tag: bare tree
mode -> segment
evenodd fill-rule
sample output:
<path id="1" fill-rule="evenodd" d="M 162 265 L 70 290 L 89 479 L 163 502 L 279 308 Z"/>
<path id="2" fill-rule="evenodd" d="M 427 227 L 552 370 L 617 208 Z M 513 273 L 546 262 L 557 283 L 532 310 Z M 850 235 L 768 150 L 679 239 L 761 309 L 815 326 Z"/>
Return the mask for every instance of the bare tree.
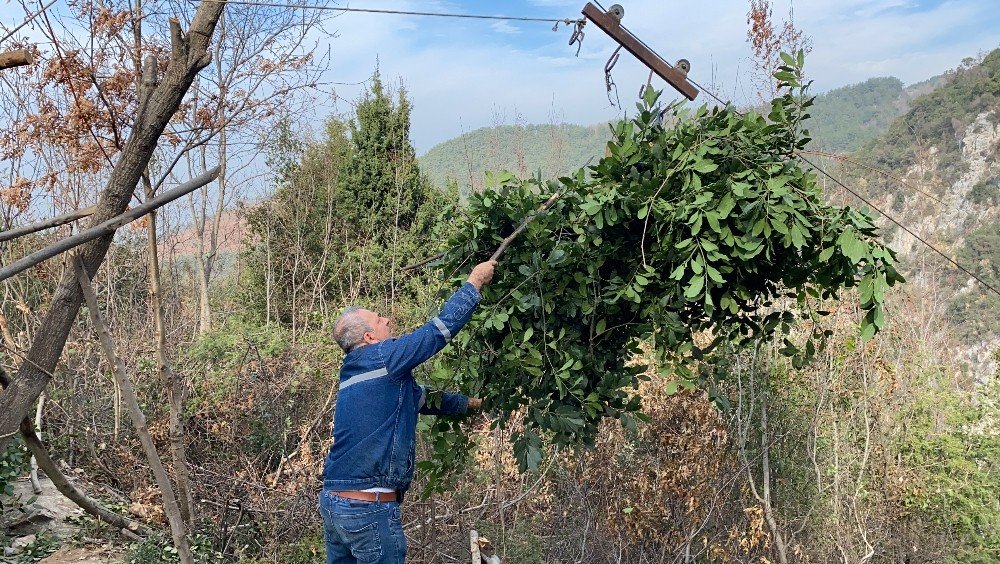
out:
<path id="1" fill-rule="evenodd" d="M 208 49 L 217 23 L 225 6 L 225 2 L 207 1 L 199 4 L 188 30 L 184 31 L 177 20 L 170 20 L 171 49 L 165 73 L 139 107 L 126 140 L 111 171 L 90 225 L 97 225 L 123 212 L 131 199 L 169 120 L 174 116 L 197 73 L 212 61 Z M 27 356 L 29 361 L 22 364 L 10 387 L 0 394 L 0 448 L 4 447 L 49 381 L 49 375 L 56 365 L 83 299 L 75 273 L 68 268 L 63 273 L 49 309 L 36 334 Z M 80 247 L 80 254 L 88 275 L 93 276 L 105 258 L 113 237 L 108 235 Z"/>

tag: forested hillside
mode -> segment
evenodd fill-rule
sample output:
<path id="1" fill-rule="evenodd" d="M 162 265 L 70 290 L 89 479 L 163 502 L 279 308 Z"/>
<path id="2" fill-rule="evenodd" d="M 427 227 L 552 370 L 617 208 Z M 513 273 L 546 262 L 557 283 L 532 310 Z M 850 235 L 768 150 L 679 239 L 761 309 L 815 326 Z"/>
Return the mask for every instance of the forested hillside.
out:
<path id="1" fill-rule="evenodd" d="M 484 172 L 507 170 L 525 176 L 541 172 L 544 177 L 557 177 L 579 168 L 589 160 L 603 154 L 605 145 L 610 136 L 607 124 L 584 126 L 569 124 L 547 124 L 533 125 L 515 124 L 480 128 L 435 146 L 420 158 L 421 168 L 437 186 L 446 186 L 448 179 L 456 180 L 460 186 L 483 187 Z"/>
<path id="2" fill-rule="evenodd" d="M 589 159 L 602 155 L 610 134 L 606 123 L 586 127 L 570 124 L 502 125 L 477 129 L 437 145 L 420 157 L 421 168 L 437 186 L 444 186 L 449 178 L 456 180 L 460 186 L 482 187 L 484 170 L 509 170 L 523 176 L 541 170 L 545 176 L 555 176 L 579 167 Z M 811 147 L 843 153 L 853 151 L 881 135 L 895 118 L 904 112 L 913 98 L 934 88 L 944 77 L 935 77 L 905 88 L 897 78 L 871 78 L 864 82 L 835 89 L 817 96 L 808 127 L 814 139 Z"/>
<path id="3" fill-rule="evenodd" d="M 870 141 L 852 155 L 852 162 L 838 162 L 868 196 L 923 238 L 956 259 L 993 287 L 1000 287 L 1000 257 L 997 239 L 1000 227 L 1000 48 L 979 59 L 968 59 L 955 70 L 946 74 L 937 88 L 911 101 L 909 110 L 891 123 L 886 133 Z M 1000 306 L 1000 297 L 943 261 L 914 238 L 891 224 L 887 224 L 896 246 L 906 256 L 904 263 L 914 273 L 934 279 L 949 295 L 947 314 L 970 350 L 968 358 L 981 374 L 990 370 L 990 351 L 1000 344 L 1000 322 L 995 314 Z"/>

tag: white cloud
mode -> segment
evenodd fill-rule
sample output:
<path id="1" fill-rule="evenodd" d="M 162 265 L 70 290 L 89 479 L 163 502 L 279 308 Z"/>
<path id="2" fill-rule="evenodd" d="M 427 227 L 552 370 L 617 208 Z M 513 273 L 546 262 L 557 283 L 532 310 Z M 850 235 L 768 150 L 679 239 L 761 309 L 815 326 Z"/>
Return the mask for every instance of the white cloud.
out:
<path id="1" fill-rule="evenodd" d="M 511 24 L 506 21 L 496 21 L 491 24 L 491 28 L 495 31 L 500 33 L 509 34 L 521 34 L 521 29 Z"/>

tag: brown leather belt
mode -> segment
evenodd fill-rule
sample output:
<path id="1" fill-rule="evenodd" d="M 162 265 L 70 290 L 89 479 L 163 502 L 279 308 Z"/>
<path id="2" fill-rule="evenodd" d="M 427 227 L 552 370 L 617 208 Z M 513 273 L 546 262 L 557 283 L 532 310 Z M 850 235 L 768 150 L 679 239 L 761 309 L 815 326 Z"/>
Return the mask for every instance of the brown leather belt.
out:
<path id="1" fill-rule="evenodd" d="M 355 491 L 335 491 L 331 490 L 332 494 L 340 497 L 354 500 L 374 502 L 393 502 L 397 501 L 397 492 L 377 492 Z"/>

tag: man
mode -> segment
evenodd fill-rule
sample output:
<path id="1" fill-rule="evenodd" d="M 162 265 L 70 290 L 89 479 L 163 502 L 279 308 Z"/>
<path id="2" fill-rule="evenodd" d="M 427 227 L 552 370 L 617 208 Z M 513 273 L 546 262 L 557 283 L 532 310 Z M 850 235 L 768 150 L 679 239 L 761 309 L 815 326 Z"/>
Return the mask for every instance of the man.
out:
<path id="1" fill-rule="evenodd" d="M 411 333 L 394 339 L 391 320 L 371 311 L 354 307 L 346 309 L 334 325 L 333 336 L 345 352 L 334 418 L 334 440 L 325 462 L 323 491 L 320 496 L 320 510 L 323 518 L 328 564 L 365 563 L 403 563 L 408 545 L 401 524 L 400 502 L 413 477 L 417 414 L 459 415 L 482 407 L 480 399 L 449 393 L 441 394 L 440 405 L 427 404 L 427 389 L 413 381 L 412 369 L 432 357 L 469 321 L 480 300 L 479 290 L 492 279 L 496 262 L 490 261 L 476 265 L 465 284 L 445 303 L 439 315 Z"/>

